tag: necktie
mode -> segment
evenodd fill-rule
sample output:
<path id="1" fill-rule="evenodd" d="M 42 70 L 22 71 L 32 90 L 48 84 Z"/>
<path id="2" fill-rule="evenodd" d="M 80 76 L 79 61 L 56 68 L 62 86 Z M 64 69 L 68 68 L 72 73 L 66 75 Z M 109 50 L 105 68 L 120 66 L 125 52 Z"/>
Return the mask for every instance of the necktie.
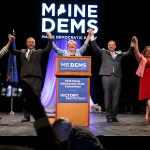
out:
<path id="1" fill-rule="evenodd" d="M 28 53 L 27 58 L 29 62 L 32 52 L 31 49 Z"/>
<path id="2" fill-rule="evenodd" d="M 112 54 L 113 59 L 115 59 L 115 53 L 113 51 Z"/>

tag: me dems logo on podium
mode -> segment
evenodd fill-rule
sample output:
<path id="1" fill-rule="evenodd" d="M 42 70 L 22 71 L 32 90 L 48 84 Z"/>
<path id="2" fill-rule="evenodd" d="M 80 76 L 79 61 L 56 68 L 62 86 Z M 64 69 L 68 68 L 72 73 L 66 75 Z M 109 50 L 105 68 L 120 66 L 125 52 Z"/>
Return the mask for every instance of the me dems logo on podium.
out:
<path id="1" fill-rule="evenodd" d="M 91 56 L 81 56 L 83 57 L 77 56 L 56 56 L 56 118 L 61 117 L 65 117 L 70 119 L 73 123 L 74 124 L 76 124 L 84 126 L 88 126 L 89 124 L 90 101 L 90 87 L 91 67 Z"/>
<path id="2" fill-rule="evenodd" d="M 57 93 L 58 103 L 88 103 L 90 94 L 89 92 L 90 90 L 90 85 L 91 67 L 91 56 L 84 56 L 80 57 L 74 56 L 75 57 L 65 56 L 67 57 L 61 56 L 57 56 L 56 59 L 56 72 L 57 80 L 56 78 L 57 84 Z"/>
<path id="3" fill-rule="evenodd" d="M 89 65 L 88 60 L 60 60 L 59 63 L 59 71 L 67 71 L 82 72 L 87 72 L 88 71 Z"/>

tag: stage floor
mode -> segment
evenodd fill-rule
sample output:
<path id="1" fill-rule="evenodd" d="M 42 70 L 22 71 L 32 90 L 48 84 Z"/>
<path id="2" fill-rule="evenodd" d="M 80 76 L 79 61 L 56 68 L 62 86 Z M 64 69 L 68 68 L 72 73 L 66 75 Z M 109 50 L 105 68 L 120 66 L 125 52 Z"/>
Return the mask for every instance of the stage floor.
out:
<path id="1" fill-rule="evenodd" d="M 105 112 L 94 114 L 96 113 L 90 113 L 90 124 L 89 128 L 91 132 L 98 136 L 101 142 L 107 150 L 119 150 L 123 148 L 123 147 L 129 149 L 127 148 L 132 146 L 135 147 L 143 147 L 143 142 L 144 144 L 145 145 L 149 145 L 150 127 L 150 122 L 145 122 L 144 118 L 146 114 L 128 114 L 126 113 L 118 114 L 118 118 L 120 122 L 108 123 L 107 123 L 105 115 Z M 0 113 L 0 115 L 2 118 L 0 121 L 0 145 L 5 144 L 10 144 L 25 145 L 32 146 L 38 144 L 35 142 L 30 142 L 35 140 L 32 139 L 37 137 L 36 134 L 35 130 L 33 126 L 34 121 L 33 117 L 31 117 L 31 121 L 22 123 L 20 119 L 23 119 L 23 113 L 16 113 L 12 115 L 5 113 Z M 145 138 L 135 138 L 136 137 L 141 137 L 146 136 L 148 137 L 147 141 Z M 133 138 L 129 138 L 129 136 L 134 136 L 134 139 Z M 22 136 L 25 138 L 20 138 Z M 4 136 L 6 137 L 8 138 L 4 138 Z M 26 143 L 30 143 L 30 145 L 28 144 Z"/>
<path id="2" fill-rule="evenodd" d="M 90 124 L 89 128 L 97 137 L 97 135 L 108 136 L 150 136 L 150 122 L 145 122 L 144 118 L 145 116 L 145 114 L 118 114 L 118 118 L 120 122 L 107 123 L 105 115 L 105 112 L 100 112 L 102 113 L 90 113 Z M 0 113 L 0 115 L 2 118 L 0 121 L 0 136 L 36 136 L 36 133 L 33 126 L 34 121 L 33 117 L 31 117 L 31 121 L 22 123 L 21 120 L 23 118 L 23 114 L 21 113 L 16 113 L 13 115 L 12 115 L 5 113 Z"/>

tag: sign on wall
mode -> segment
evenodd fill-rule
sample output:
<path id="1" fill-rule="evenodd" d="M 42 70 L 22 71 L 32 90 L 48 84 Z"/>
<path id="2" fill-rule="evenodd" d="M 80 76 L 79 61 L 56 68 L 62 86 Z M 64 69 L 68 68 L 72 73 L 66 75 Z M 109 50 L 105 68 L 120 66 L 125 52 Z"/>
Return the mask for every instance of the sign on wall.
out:
<path id="1" fill-rule="evenodd" d="M 95 35 L 98 31 L 98 5 L 93 3 L 94 4 L 83 3 L 85 4 L 67 3 L 43 3 L 41 4 L 42 10 L 41 16 L 42 32 L 42 38 L 46 38 L 45 32 L 49 32 L 56 33 L 53 35 L 53 39 L 79 39 L 81 40 L 86 38 L 87 34 L 88 28 L 90 28 L 94 29 Z"/>

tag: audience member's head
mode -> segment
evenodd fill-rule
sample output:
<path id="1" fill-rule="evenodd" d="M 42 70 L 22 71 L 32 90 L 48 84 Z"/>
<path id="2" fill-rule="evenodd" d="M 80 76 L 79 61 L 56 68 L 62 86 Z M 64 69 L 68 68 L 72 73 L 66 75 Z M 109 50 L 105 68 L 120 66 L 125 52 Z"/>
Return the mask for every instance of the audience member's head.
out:
<path id="1" fill-rule="evenodd" d="M 58 140 L 62 142 L 67 141 L 69 139 L 70 133 L 72 129 L 73 125 L 72 127 L 72 124 L 68 119 L 64 118 L 61 117 L 61 118 L 56 119 L 53 124 L 52 126 L 55 134 Z"/>
<path id="2" fill-rule="evenodd" d="M 64 148 L 64 149 L 73 150 L 84 150 L 82 149 L 91 150 L 101 150 L 105 148 L 103 146 L 97 137 L 87 128 L 79 125 L 73 125 L 70 120 L 66 119 L 68 118 L 61 118 L 63 117 L 56 119 L 53 123 L 52 127 L 55 135 L 57 139 L 61 142 Z"/>

